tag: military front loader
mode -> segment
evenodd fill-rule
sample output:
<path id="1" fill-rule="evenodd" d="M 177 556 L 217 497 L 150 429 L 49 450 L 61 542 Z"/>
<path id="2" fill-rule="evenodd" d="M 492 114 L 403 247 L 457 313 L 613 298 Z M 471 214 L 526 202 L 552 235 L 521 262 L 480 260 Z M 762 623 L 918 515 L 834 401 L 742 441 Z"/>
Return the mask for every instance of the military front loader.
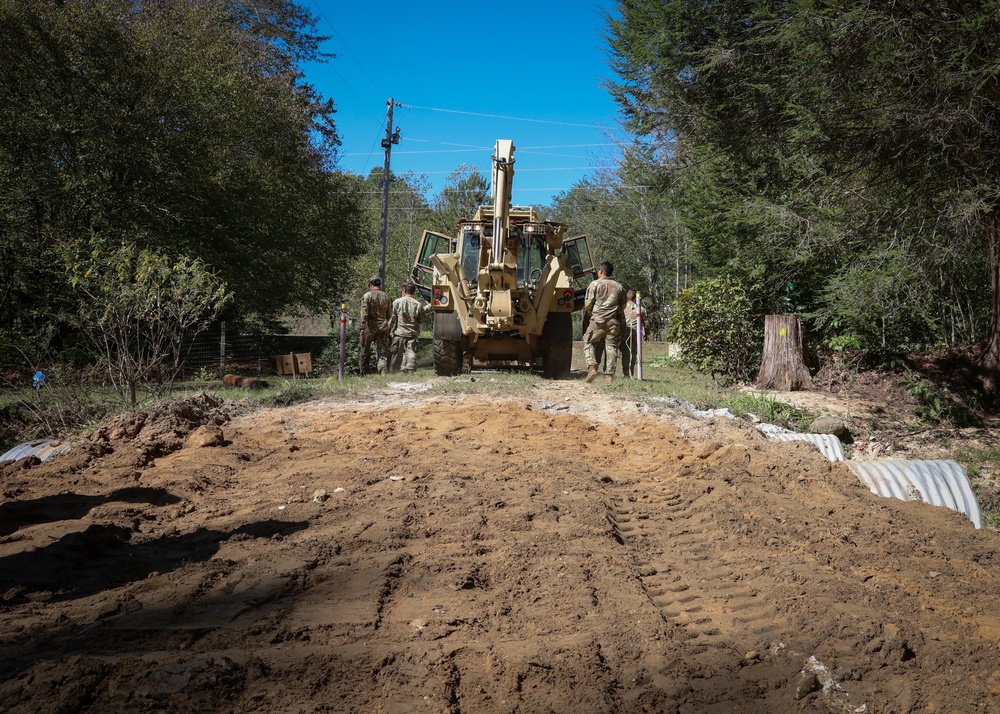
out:
<path id="1" fill-rule="evenodd" d="M 449 376 L 478 367 L 535 369 L 550 378 L 568 378 L 572 359 L 572 313 L 582 308 L 586 287 L 596 276 L 587 236 L 564 238 L 568 224 L 539 219 L 535 208 L 511 205 L 515 147 L 511 140 L 497 140 L 492 163 L 493 205 L 480 205 L 472 218 L 459 221 L 455 237 L 425 230 L 412 274 L 415 282 L 434 310 L 433 355 L 436 374 Z"/>

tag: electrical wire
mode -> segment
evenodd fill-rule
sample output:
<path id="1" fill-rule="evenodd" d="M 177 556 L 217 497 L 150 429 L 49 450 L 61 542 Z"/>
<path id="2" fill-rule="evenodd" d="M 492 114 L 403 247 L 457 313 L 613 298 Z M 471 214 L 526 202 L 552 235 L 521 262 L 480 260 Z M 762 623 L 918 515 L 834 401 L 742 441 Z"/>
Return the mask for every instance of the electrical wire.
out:
<path id="1" fill-rule="evenodd" d="M 335 74 L 340 78 L 351 92 L 368 112 L 376 122 L 378 122 L 381 128 L 381 121 L 365 103 L 364 101 L 347 81 L 339 72 L 339 71 L 331 65 L 329 66 Z"/>
<path id="2" fill-rule="evenodd" d="M 345 41 L 339 34 L 334 26 L 319 6 L 316 0 L 312 0 L 312 4 L 323 19 L 330 27 L 336 37 L 341 41 L 348 53 L 359 67 L 367 79 L 381 96 L 385 96 L 385 93 L 381 90 L 368 73 L 364 66 L 359 61 Z"/>
<path id="3" fill-rule="evenodd" d="M 407 108 L 431 111 L 489 118 L 549 124 L 590 128 L 594 128 L 593 125 L 576 123 L 519 117 L 515 117 L 467 111 L 411 105 L 407 104 Z"/>

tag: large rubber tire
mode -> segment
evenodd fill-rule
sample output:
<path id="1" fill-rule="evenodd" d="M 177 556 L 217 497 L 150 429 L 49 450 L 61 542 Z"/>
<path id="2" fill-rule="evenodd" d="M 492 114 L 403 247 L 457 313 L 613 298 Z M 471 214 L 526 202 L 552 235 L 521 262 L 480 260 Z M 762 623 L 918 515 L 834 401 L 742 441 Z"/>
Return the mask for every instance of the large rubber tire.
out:
<path id="1" fill-rule="evenodd" d="M 461 341 L 438 339 L 433 340 L 433 360 L 436 374 L 440 376 L 453 376 L 460 373 L 462 366 L 463 349 Z"/>
<path id="2" fill-rule="evenodd" d="M 542 338 L 543 366 L 543 377 L 551 379 L 568 379 L 571 372 L 573 341 L 572 343 L 572 315 L 568 313 L 556 313 L 548 315 Z"/>

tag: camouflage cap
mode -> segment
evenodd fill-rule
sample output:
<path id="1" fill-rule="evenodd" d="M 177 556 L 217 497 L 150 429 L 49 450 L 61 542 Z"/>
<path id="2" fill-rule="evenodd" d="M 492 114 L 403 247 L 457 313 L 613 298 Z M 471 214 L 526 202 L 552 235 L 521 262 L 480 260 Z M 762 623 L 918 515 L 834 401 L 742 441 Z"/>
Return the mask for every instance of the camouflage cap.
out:
<path id="1" fill-rule="evenodd" d="M 369 281 L 369 285 L 377 287 L 381 287 L 382 282 L 380 277 L 374 275 Z"/>

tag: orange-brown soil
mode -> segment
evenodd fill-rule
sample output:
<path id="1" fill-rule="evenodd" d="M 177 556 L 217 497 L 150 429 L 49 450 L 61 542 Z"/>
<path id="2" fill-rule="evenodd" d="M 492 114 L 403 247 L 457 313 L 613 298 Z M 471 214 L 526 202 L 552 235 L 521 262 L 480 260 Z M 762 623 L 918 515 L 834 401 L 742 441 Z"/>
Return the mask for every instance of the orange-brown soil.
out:
<path id="1" fill-rule="evenodd" d="M 0 466 L 0 701 L 13 712 L 464 712 L 468 713 L 595 712 L 1000 712 L 1000 537 L 943 508 L 878 498 L 808 444 L 769 444 L 753 429 L 616 400 L 603 388 L 575 380 L 543 385 L 526 396 L 433 396 L 389 387 L 351 403 L 321 402 L 243 413 L 210 397 L 111 422 L 88 443 L 46 463 L 29 460 Z M 199 447 L 187 437 L 202 422 L 223 429 L 221 445 Z"/>

